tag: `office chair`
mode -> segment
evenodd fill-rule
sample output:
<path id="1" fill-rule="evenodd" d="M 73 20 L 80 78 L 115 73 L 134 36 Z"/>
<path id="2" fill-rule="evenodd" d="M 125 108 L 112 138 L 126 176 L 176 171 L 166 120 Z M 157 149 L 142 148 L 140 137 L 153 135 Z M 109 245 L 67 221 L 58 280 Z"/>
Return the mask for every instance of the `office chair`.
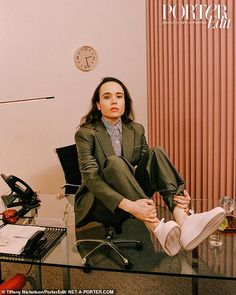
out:
<path id="1" fill-rule="evenodd" d="M 105 246 L 113 250 L 122 260 L 126 269 L 132 269 L 132 264 L 122 251 L 118 246 L 119 245 L 125 246 L 126 245 L 135 245 L 136 250 L 142 250 L 143 246 L 142 242 L 137 240 L 129 240 L 113 239 L 113 233 L 112 228 L 114 228 L 116 233 L 118 234 L 122 232 L 122 223 L 129 217 L 123 217 L 115 223 L 111 220 L 107 220 L 106 222 L 99 220 L 92 220 L 88 219 L 87 223 L 94 221 L 102 223 L 105 229 L 105 239 L 85 239 L 77 240 L 76 243 L 78 248 L 83 243 L 95 243 L 98 245 L 82 258 L 82 262 L 85 268 L 84 271 L 88 272 L 90 268 L 88 261 L 89 258 L 93 255 L 101 248 Z M 65 177 L 66 182 L 64 186 L 65 188 L 65 194 L 75 194 L 78 188 L 81 183 L 81 176 L 79 168 L 77 149 L 75 144 L 67 146 L 54 149 L 57 154 L 63 170 Z"/>
<path id="2" fill-rule="evenodd" d="M 78 161 L 78 156 L 76 146 L 74 143 L 73 145 L 63 146 L 65 147 L 56 148 L 55 151 L 58 157 L 63 170 L 65 179 L 65 183 L 62 188 L 66 189 L 65 190 L 65 195 L 72 195 L 76 193 L 81 183 L 81 175 L 79 170 Z"/>

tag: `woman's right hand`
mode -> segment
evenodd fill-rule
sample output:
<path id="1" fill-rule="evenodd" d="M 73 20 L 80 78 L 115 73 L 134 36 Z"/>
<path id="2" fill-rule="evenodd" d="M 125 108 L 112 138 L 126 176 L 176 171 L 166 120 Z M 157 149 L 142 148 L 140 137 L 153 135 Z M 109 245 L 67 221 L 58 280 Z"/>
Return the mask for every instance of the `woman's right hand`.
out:
<path id="1" fill-rule="evenodd" d="M 121 209 L 131 214 L 136 218 L 142 221 L 147 222 L 155 223 L 158 222 L 157 215 L 157 214 L 153 200 L 149 199 L 140 199 L 135 201 L 131 201 L 127 199 L 124 198 L 120 203 L 118 206 Z"/>

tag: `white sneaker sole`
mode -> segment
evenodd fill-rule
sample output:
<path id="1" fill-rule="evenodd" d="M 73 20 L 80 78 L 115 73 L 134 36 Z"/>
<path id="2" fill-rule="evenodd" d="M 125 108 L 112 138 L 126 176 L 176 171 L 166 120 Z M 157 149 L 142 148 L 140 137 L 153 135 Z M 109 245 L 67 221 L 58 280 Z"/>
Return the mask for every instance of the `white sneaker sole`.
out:
<path id="1" fill-rule="evenodd" d="M 177 226 L 171 229 L 167 235 L 164 245 L 162 245 L 164 250 L 169 256 L 173 256 L 177 254 L 180 250 L 182 246 L 180 243 L 181 229 Z"/>
<path id="2" fill-rule="evenodd" d="M 191 250 L 195 248 L 206 238 L 219 228 L 220 224 L 221 224 L 225 217 L 225 213 L 220 210 L 220 212 L 212 219 L 207 223 L 203 229 L 200 229 L 200 230 L 196 237 L 195 237 L 189 242 L 185 245 L 183 243 L 183 248 L 186 250 Z M 182 237 L 181 239 L 183 240 L 187 238 Z"/>

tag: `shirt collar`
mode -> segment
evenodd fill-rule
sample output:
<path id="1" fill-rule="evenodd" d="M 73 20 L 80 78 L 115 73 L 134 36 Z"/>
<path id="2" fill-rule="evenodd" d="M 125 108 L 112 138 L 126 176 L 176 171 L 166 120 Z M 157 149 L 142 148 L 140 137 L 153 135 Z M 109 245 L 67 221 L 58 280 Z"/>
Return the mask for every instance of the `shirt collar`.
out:
<path id="1" fill-rule="evenodd" d="M 102 121 L 104 124 L 106 128 L 106 129 L 111 131 L 114 130 L 114 127 L 117 127 L 121 133 L 122 129 L 122 124 L 121 117 L 116 124 L 112 124 L 107 121 L 104 117 L 102 117 Z"/>

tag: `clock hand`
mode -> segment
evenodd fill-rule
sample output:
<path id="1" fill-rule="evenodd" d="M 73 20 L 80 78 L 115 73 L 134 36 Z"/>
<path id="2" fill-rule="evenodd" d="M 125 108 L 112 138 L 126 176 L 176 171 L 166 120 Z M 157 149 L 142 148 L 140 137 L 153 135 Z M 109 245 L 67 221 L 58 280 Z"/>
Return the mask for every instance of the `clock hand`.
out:
<path id="1" fill-rule="evenodd" d="M 88 59 L 92 57 L 93 56 L 87 56 L 89 57 L 85 57 L 87 65 L 88 66 L 89 66 L 88 61 Z"/>

